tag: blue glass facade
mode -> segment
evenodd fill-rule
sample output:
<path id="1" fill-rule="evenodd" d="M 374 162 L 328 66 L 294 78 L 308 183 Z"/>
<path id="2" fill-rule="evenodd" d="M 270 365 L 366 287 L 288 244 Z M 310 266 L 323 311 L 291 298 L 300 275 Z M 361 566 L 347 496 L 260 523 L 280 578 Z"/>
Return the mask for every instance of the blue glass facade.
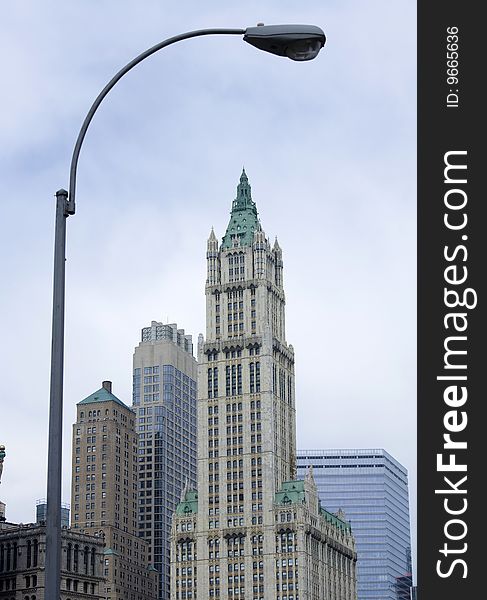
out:
<path id="1" fill-rule="evenodd" d="M 191 337 L 182 335 L 183 330 L 153 322 L 152 327 L 142 330 L 142 340 L 134 355 L 133 384 L 133 408 L 136 413 L 136 426 L 138 437 L 138 535 L 150 543 L 149 561 L 159 573 L 159 596 L 160 600 L 169 598 L 170 584 L 170 536 L 173 513 L 180 499 L 182 490 L 187 482 L 190 488 L 196 486 L 196 401 L 197 397 L 196 362 L 192 354 Z"/>
<path id="2" fill-rule="evenodd" d="M 407 470 L 383 449 L 356 449 L 336 450 L 300 450 L 297 457 L 298 477 L 304 478 L 308 466 L 312 465 L 315 479 L 323 507 L 332 512 L 342 509 L 350 522 L 355 539 L 358 558 L 357 565 L 358 600 L 404 600 L 398 585 L 400 579 L 411 573 L 410 532 Z"/>
<path id="3" fill-rule="evenodd" d="M 47 502 L 44 500 L 39 500 L 36 504 L 36 524 L 45 523 L 47 516 Z M 62 504 L 61 509 L 61 527 L 69 527 L 70 523 L 70 510 L 69 505 Z"/>

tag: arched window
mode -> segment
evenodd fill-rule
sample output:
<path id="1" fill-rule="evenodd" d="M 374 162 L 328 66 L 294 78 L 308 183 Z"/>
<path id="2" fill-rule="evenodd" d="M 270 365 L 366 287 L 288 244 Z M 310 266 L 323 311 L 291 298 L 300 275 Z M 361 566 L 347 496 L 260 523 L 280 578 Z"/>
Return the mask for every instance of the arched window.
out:
<path id="1" fill-rule="evenodd" d="M 94 547 L 91 550 L 91 574 L 94 575 L 95 575 L 95 559 L 96 551 Z"/>
<path id="2" fill-rule="evenodd" d="M 28 540 L 27 543 L 27 568 L 30 568 L 32 565 L 32 544 L 31 540 Z"/>
<path id="3" fill-rule="evenodd" d="M 88 570 L 89 554 L 89 550 L 88 546 L 85 546 L 84 549 L 84 570 L 85 574 L 88 574 Z"/>

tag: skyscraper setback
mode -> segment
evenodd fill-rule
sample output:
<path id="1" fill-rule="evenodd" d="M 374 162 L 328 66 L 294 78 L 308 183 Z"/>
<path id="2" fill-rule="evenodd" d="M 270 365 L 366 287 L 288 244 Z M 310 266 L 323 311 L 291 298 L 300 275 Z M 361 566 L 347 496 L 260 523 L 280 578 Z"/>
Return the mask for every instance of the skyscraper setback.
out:
<path id="1" fill-rule="evenodd" d="M 159 597 L 164 600 L 169 599 L 170 553 L 170 537 L 172 517 L 186 481 L 190 487 L 196 485 L 196 361 L 193 356 L 192 338 L 174 324 L 165 324 L 153 321 L 151 325 L 142 329 L 141 340 L 135 350 L 133 362 L 133 408 L 136 414 L 136 428 L 138 435 L 138 533 L 149 545 L 148 559 L 159 573 Z"/>
<path id="2" fill-rule="evenodd" d="M 321 507 L 311 469 L 301 481 L 296 479 L 294 352 L 285 337 L 285 305 L 282 251 L 276 239 L 272 249 L 260 224 L 247 175 L 243 170 L 232 207 L 229 225 L 220 246 L 212 229 L 207 246 L 206 316 L 206 339 L 200 336 L 198 343 L 198 490 L 185 489 L 173 522 L 171 564 L 171 600 L 184 600 L 214 598 L 256 600 L 317 600 L 328 599 L 353 600 L 356 594 L 354 541 L 349 523 L 340 515 L 329 513 Z"/>

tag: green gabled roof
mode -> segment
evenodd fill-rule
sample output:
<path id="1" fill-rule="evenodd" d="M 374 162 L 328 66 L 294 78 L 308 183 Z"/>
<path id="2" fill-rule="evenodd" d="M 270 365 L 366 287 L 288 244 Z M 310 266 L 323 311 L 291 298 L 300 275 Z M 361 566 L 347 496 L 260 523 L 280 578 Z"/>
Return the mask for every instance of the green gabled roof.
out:
<path id="1" fill-rule="evenodd" d="M 298 480 L 294 481 L 288 481 L 283 483 L 280 490 L 275 495 L 275 504 L 280 505 L 304 503 L 306 494 L 304 486 L 304 480 Z M 322 517 L 328 522 L 345 531 L 351 531 L 351 526 L 349 522 L 342 519 L 338 516 L 322 508 L 320 502 L 319 510 Z"/>
<path id="2" fill-rule="evenodd" d="M 128 409 L 129 407 L 125 405 L 122 401 L 113 394 L 103 387 L 98 390 L 89 396 L 80 401 L 78 404 L 89 404 L 101 402 L 113 401 L 122 406 Z"/>
<path id="3" fill-rule="evenodd" d="M 177 505 L 176 510 L 176 514 L 180 515 L 184 515 L 195 514 L 198 512 L 198 496 L 197 491 L 193 490 L 188 490 L 184 496 L 184 500 Z"/>
<path id="4" fill-rule="evenodd" d="M 285 504 L 301 503 L 305 500 L 304 481 L 300 480 L 284 482 L 281 488 L 275 495 L 275 500 L 276 504 L 287 505 Z"/>
<path id="5" fill-rule="evenodd" d="M 346 531 L 351 531 L 351 527 L 350 523 L 341 519 L 336 515 L 327 511 L 320 506 L 320 514 L 324 517 L 326 521 L 331 523 L 337 527 Z"/>
<path id="6" fill-rule="evenodd" d="M 258 215 L 256 205 L 253 201 L 251 195 L 251 187 L 244 169 L 243 169 L 237 189 L 237 196 L 232 205 L 232 209 L 229 223 L 224 237 L 223 238 L 221 248 L 224 249 L 233 248 L 235 240 L 238 240 L 240 246 L 248 246 L 252 244 L 255 231 L 258 229 L 259 225 Z"/>
<path id="7" fill-rule="evenodd" d="M 104 555 L 112 555 L 119 556 L 119 553 L 111 548 L 106 548 L 103 552 Z"/>

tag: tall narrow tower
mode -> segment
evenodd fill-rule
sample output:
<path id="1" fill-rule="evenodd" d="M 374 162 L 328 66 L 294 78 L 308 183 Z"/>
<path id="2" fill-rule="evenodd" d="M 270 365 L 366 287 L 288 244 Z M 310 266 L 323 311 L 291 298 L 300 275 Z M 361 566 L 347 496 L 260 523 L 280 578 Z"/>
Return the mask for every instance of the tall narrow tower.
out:
<path id="1" fill-rule="evenodd" d="M 303 482 L 296 479 L 294 351 L 285 338 L 285 305 L 282 252 L 277 241 L 271 246 L 260 224 L 247 175 L 243 170 L 232 207 L 229 224 L 220 246 L 212 230 L 207 244 L 206 321 L 206 340 L 200 335 L 198 346 L 198 491 L 184 490 L 173 524 L 171 599 L 176 600 L 218 598 L 244 598 L 248 600 L 321 600 L 325 598 L 347 600 L 355 599 L 355 553 L 349 523 L 321 509 L 311 471 Z"/>
<path id="2" fill-rule="evenodd" d="M 193 353 L 192 338 L 176 325 L 152 321 L 151 325 L 142 329 L 141 341 L 135 349 L 133 363 L 133 409 L 136 414 L 136 427 L 138 434 L 138 533 L 149 545 L 148 560 L 159 572 L 159 600 L 168 600 L 170 591 L 170 539 L 172 516 L 180 498 L 181 492 L 186 482 L 192 487 L 196 484 L 196 388 L 197 368 Z"/>

